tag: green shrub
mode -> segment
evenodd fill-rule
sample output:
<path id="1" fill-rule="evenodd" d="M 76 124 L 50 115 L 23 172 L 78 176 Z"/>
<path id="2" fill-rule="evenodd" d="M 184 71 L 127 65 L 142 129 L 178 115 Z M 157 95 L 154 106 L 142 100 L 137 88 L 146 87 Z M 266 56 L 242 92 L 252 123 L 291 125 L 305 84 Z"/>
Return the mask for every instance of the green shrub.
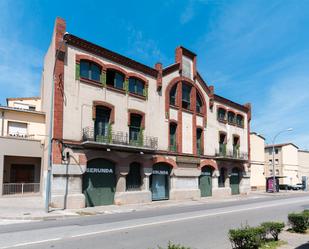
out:
<path id="1" fill-rule="evenodd" d="M 279 234 L 283 229 L 285 225 L 283 222 L 265 222 L 260 225 L 265 228 L 266 234 L 270 234 L 274 239 L 276 241 L 278 241 L 278 236 Z"/>
<path id="2" fill-rule="evenodd" d="M 257 249 L 261 244 L 262 240 L 265 235 L 265 228 L 263 227 L 250 227 L 248 226 L 243 228 L 237 229 L 233 229 L 229 230 L 229 238 L 231 242 L 234 249 Z"/>
<path id="3" fill-rule="evenodd" d="M 299 233 L 303 233 L 307 230 L 308 226 L 309 216 L 307 211 L 300 213 L 291 213 L 288 215 L 288 219 L 291 226 L 294 231 Z"/>
<path id="4" fill-rule="evenodd" d="M 178 244 L 174 244 L 170 242 L 169 243 L 167 249 L 192 249 L 189 247 L 182 246 Z M 159 249 L 164 249 L 161 247 L 159 247 Z"/>

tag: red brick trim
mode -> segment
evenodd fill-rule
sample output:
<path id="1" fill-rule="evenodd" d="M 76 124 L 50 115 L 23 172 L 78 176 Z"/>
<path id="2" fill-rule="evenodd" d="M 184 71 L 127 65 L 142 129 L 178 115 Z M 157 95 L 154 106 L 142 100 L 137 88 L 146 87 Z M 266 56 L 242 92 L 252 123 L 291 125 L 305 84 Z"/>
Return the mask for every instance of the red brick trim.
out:
<path id="1" fill-rule="evenodd" d="M 209 86 L 209 88 L 207 84 L 203 79 L 201 75 L 200 75 L 198 71 L 196 73 L 196 79 L 198 83 L 199 81 L 199 84 L 210 98 L 213 97 L 214 89 L 214 87 L 213 86 Z"/>
<path id="2" fill-rule="evenodd" d="M 164 163 L 169 164 L 172 168 L 176 168 L 178 167 L 176 163 L 173 159 L 164 157 L 165 156 L 157 155 L 155 156 L 153 156 L 153 164 L 162 163 Z"/>
<path id="3" fill-rule="evenodd" d="M 239 104 L 225 98 L 218 95 L 214 94 L 214 100 L 221 103 L 222 104 L 224 104 L 228 106 L 244 112 L 248 113 L 249 109 L 248 106 Z"/>
<path id="4" fill-rule="evenodd" d="M 55 62 L 55 69 L 54 74 L 50 77 L 55 77 L 54 86 L 54 105 L 53 110 L 54 108 L 53 131 L 53 139 L 62 140 L 63 136 L 63 121 L 64 89 L 64 60 L 58 57 Z M 55 22 L 54 32 L 55 42 L 54 46 L 55 50 L 53 53 L 56 54 L 58 48 L 61 53 L 65 53 L 65 44 L 60 49 L 61 43 L 62 45 L 63 36 L 66 30 L 66 24 L 64 20 L 58 17 Z M 52 158 L 53 164 L 61 164 L 62 160 L 62 149 L 60 144 L 57 144 L 55 140 L 53 140 L 52 149 L 53 153 Z"/>
<path id="5" fill-rule="evenodd" d="M 162 68 L 162 63 L 157 63 L 156 62 L 155 67 L 158 72 L 157 79 L 157 91 L 160 91 L 162 87 L 162 77 L 163 73 Z"/>
<path id="6" fill-rule="evenodd" d="M 123 74 L 126 79 L 128 74 L 123 68 L 122 68 L 118 66 L 111 64 L 106 64 L 105 67 L 106 67 L 106 71 L 109 69 L 117 71 Z"/>
<path id="7" fill-rule="evenodd" d="M 110 122 L 112 125 L 115 121 L 115 109 L 114 105 L 111 104 L 103 101 L 93 101 L 92 114 L 92 119 L 95 120 L 96 118 L 96 108 L 99 106 L 105 107 L 111 110 L 110 118 Z"/>
<path id="8" fill-rule="evenodd" d="M 216 162 L 216 161 L 209 159 L 203 159 L 205 160 L 201 160 L 200 165 L 198 168 L 201 169 L 206 166 L 210 166 L 211 167 L 215 170 L 218 170 L 218 166 Z"/>
<path id="9" fill-rule="evenodd" d="M 194 155 L 197 155 L 197 150 L 196 146 L 197 140 L 197 131 L 196 118 L 196 114 L 193 114 L 192 119 L 192 146 L 193 144 L 192 149 L 192 151 Z"/>
<path id="10" fill-rule="evenodd" d="M 134 109 L 128 109 L 128 126 L 132 125 L 131 124 L 131 114 L 136 114 L 141 116 L 142 118 L 141 124 L 141 128 L 145 129 L 145 113 L 141 111 Z"/>
<path id="11" fill-rule="evenodd" d="M 138 74 L 132 72 L 128 72 L 130 73 L 127 73 L 127 77 L 129 78 L 133 77 L 131 78 L 135 78 L 140 80 L 146 85 L 144 86 L 148 86 L 149 82 L 148 79 L 147 79 L 144 77 Z"/>
<path id="12" fill-rule="evenodd" d="M 76 63 L 80 64 L 81 59 L 82 60 L 85 60 L 96 63 L 97 64 L 101 67 L 102 70 L 106 70 L 105 64 L 101 61 L 92 56 L 81 54 L 76 54 Z"/>

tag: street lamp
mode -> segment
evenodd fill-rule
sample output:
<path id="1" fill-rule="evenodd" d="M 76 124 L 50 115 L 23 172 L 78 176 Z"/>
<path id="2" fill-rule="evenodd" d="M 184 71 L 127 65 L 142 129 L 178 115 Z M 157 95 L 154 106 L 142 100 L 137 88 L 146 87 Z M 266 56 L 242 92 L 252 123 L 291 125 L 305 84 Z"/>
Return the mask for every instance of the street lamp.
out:
<path id="1" fill-rule="evenodd" d="M 289 132 L 293 130 L 293 128 L 289 128 L 284 130 L 283 130 L 277 133 L 274 137 L 272 141 L 272 158 L 273 174 L 273 193 L 277 192 L 276 191 L 276 180 L 275 175 L 276 177 L 275 172 L 275 141 L 277 137 L 281 134 L 285 132 Z"/>

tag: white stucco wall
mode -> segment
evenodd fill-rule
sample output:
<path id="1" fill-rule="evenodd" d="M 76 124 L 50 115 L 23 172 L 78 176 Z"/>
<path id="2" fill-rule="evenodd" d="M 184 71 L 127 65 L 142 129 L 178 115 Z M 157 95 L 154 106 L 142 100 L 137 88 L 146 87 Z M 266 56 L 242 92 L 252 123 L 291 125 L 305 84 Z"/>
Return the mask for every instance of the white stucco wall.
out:
<path id="1" fill-rule="evenodd" d="M 257 188 L 261 187 L 265 187 L 265 155 L 264 151 L 265 143 L 265 139 L 264 139 L 256 134 L 250 134 L 250 138 L 251 158 L 251 163 L 250 167 L 251 173 L 250 183 L 251 187 L 257 187 Z"/>

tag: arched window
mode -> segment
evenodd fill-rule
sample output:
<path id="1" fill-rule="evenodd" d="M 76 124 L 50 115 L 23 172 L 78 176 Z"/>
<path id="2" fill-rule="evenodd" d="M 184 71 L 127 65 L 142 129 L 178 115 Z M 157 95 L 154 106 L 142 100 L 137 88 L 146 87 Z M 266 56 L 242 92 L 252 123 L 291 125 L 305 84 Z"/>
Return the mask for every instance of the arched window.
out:
<path id="1" fill-rule="evenodd" d="M 230 111 L 228 113 L 228 123 L 232 125 L 236 124 L 235 123 L 235 113 Z"/>
<path id="2" fill-rule="evenodd" d="M 218 179 L 218 186 L 224 188 L 225 186 L 226 174 L 226 170 L 225 168 L 221 168 L 220 171 L 220 175 Z"/>
<path id="3" fill-rule="evenodd" d="M 177 124 L 175 123 L 170 123 L 169 129 L 170 145 L 170 151 L 172 151 L 176 152 L 177 150 L 176 136 L 177 128 Z"/>
<path id="4" fill-rule="evenodd" d="M 191 106 L 191 98 L 190 100 L 191 91 L 192 87 L 190 85 L 183 83 L 182 86 L 182 108 L 190 110 Z"/>
<path id="5" fill-rule="evenodd" d="M 236 122 L 237 126 L 242 127 L 244 127 L 244 120 L 242 115 L 238 114 L 237 114 L 236 118 Z"/>
<path id="6" fill-rule="evenodd" d="M 144 95 L 144 93 L 145 83 L 142 81 L 136 78 L 132 77 L 130 77 L 129 80 L 129 92 L 132 93 L 140 95 Z"/>
<path id="7" fill-rule="evenodd" d="M 217 117 L 219 121 L 224 122 L 226 122 L 226 110 L 222 108 L 219 108 L 218 111 L 217 115 L 219 115 Z"/>
<path id="8" fill-rule="evenodd" d="M 199 94 L 197 92 L 196 94 L 196 111 L 197 113 L 201 113 L 202 111 L 202 106 L 203 106 L 201 98 Z"/>
<path id="9" fill-rule="evenodd" d="M 139 163 L 135 163 L 135 162 L 130 164 L 129 172 L 127 176 L 126 177 L 126 190 L 129 191 L 140 190 L 141 186 L 141 181 L 142 183 L 141 176 L 141 166 Z"/>
<path id="10" fill-rule="evenodd" d="M 124 88 L 124 82 L 125 76 L 121 73 L 115 70 L 111 69 L 107 69 L 106 74 L 106 84 L 115 88 L 122 89 Z"/>
<path id="11" fill-rule="evenodd" d="M 177 84 L 175 84 L 170 91 L 169 96 L 169 101 L 170 105 L 171 105 L 175 106 L 176 104 L 177 88 Z"/>
<path id="12" fill-rule="evenodd" d="M 80 63 L 80 76 L 83 78 L 98 81 L 100 81 L 101 67 L 95 63 L 90 61 L 85 60 L 81 60 Z"/>

